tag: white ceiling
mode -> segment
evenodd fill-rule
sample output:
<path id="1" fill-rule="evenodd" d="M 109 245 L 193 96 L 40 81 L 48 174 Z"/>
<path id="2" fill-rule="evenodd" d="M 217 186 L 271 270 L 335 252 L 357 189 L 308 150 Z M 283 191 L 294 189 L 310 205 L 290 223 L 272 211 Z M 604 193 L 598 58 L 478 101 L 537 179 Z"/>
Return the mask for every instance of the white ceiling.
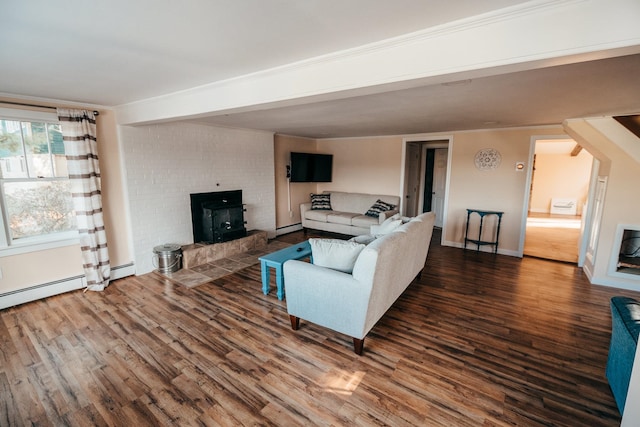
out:
<path id="1" fill-rule="evenodd" d="M 79 0 L 2 0 L 0 19 L 0 94 L 68 101 L 84 104 L 115 107 L 261 71 L 395 37 L 458 20 L 525 3 L 521 0 L 396 0 L 392 1 L 348 0 L 192 0 L 181 2 L 162 0 L 113 0 L 98 2 Z M 266 130 L 298 136 L 323 137 L 400 134 L 562 123 L 565 118 L 601 115 L 637 113 L 640 109 L 640 54 L 477 78 L 455 85 L 432 84 L 414 88 L 291 106 L 228 114 L 212 114 L 197 120 L 210 124 Z"/>

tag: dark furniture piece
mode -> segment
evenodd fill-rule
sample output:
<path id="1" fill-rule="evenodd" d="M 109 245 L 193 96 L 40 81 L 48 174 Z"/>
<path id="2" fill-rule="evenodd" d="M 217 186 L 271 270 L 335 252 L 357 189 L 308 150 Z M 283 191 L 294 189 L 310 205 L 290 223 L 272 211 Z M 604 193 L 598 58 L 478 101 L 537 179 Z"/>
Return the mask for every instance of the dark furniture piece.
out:
<path id="1" fill-rule="evenodd" d="M 627 297 L 617 296 L 612 298 L 610 302 L 612 322 L 612 330 L 606 370 L 606 376 L 621 416 L 623 414 L 633 366 L 640 330 L 640 301 Z"/>
<path id="2" fill-rule="evenodd" d="M 192 223 L 193 227 L 194 243 L 218 243 L 246 237 L 247 233 L 245 226 L 244 216 L 245 208 L 242 202 L 242 190 L 233 190 L 229 191 L 191 194 Z"/>
<path id="3" fill-rule="evenodd" d="M 495 246 L 493 252 L 497 253 L 502 215 L 505 212 L 471 209 L 467 209 L 467 217 L 464 242 L 464 249 L 466 249 L 468 241 L 469 242 L 477 245 L 476 251 L 479 251 L 480 246 L 485 245 Z M 484 223 L 484 218 L 489 215 L 496 215 L 498 218 L 494 240 L 482 240 L 482 231 Z M 477 239 L 468 238 L 469 227 L 471 216 L 473 213 L 480 215 L 480 222 Z"/>

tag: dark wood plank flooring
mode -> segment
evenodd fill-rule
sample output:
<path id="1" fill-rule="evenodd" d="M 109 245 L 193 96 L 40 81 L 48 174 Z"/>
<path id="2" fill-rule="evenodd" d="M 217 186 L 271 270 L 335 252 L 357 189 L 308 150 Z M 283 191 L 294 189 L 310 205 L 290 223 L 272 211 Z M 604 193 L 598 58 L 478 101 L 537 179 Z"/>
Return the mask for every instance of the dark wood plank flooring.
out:
<path id="1" fill-rule="evenodd" d="M 261 293 L 259 264 L 190 290 L 154 273 L 115 281 L 102 293 L 76 291 L 0 311 L 0 425 L 83 426 L 209 425 L 216 426 L 258 425 L 525 426 L 616 426 L 621 421 L 604 374 L 610 335 L 609 297 L 620 294 L 638 297 L 638 293 L 590 285 L 581 270 L 571 265 L 532 258 L 521 259 L 439 246 L 437 232 L 421 279 L 413 283 L 368 335 L 361 358 L 354 354 L 350 338 L 301 320 L 300 331 L 291 331 L 285 301 L 277 301 L 274 285 L 268 297 Z M 292 244 L 303 239 L 301 231 L 279 238 Z"/>

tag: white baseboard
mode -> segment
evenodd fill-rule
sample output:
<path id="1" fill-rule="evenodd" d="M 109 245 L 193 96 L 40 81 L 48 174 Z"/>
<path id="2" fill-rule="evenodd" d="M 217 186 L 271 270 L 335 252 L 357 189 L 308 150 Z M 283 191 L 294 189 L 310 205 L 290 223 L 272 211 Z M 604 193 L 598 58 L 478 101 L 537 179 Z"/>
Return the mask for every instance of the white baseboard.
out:
<path id="1" fill-rule="evenodd" d="M 84 276 L 78 276 L 34 286 L 5 293 L 0 296 L 0 309 L 22 304 L 55 295 L 71 291 L 81 289 L 85 287 L 85 281 Z"/>
<path id="2" fill-rule="evenodd" d="M 86 288 L 86 283 L 85 276 L 82 275 L 59 280 L 12 291 L 0 294 L 0 309 L 2 309 L 48 297 L 71 291 Z M 129 276 L 135 274 L 135 267 L 133 263 L 125 265 L 111 268 L 111 279 L 113 280 Z"/>
<path id="3" fill-rule="evenodd" d="M 517 257 L 521 258 L 522 256 L 516 251 L 501 249 L 498 247 L 497 253 L 503 255 Z M 444 246 L 456 247 L 457 248 L 464 249 L 464 244 L 459 242 L 448 241 L 444 241 L 440 243 Z M 481 245 L 479 252 L 493 253 L 493 247 L 488 245 Z M 472 243 L 467 243 L 467 250 L 476 251 L 476 245 Z"/>
<path id="4" fill-rule="evenodd" d="M 111 267 L 111 280 L 114 280 L 134 275 L 136 274 L 135 266 L 132 262 L 121 266 Z"/>
<path id="5" fill-rule="evenodd" d="M 596 285 L 610 287 L 627 290 L 636 291 L 640 291 L 640 282 L 636 281 L 631 281 L 624 279 L 610 276 L 600 277 L 595 277 L 591 271 L 586 271 L 589 281 L 592 285 Z"/>
<path id="6" fill-rule="evenodd" d="M 288 226 L 282 227 L 276 229 L 276 236 L 282 235 L 301 230 L 303 229 L 301 223 L 297 223 L 299 224 L 293 224 Z"/>

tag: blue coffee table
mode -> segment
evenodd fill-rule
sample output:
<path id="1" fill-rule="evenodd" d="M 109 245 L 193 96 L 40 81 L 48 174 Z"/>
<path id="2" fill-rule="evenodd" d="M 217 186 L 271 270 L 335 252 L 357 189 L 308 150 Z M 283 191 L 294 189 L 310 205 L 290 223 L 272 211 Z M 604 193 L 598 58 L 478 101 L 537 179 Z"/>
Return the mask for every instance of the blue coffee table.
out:
<path id="1" fill-rule="evenodd" d="M 276 274 L 277 296 L 279 300 L 284 300 L 284 294 L 283 263 L 289 260 L 299 260 L 307 257 L 311 257 L 311 248 L 309 242 L 306 241 L 260 257 L 261 266 L 262 288 L 264 295 L 269 294 L 269 267 L 275 268 Z"/>

